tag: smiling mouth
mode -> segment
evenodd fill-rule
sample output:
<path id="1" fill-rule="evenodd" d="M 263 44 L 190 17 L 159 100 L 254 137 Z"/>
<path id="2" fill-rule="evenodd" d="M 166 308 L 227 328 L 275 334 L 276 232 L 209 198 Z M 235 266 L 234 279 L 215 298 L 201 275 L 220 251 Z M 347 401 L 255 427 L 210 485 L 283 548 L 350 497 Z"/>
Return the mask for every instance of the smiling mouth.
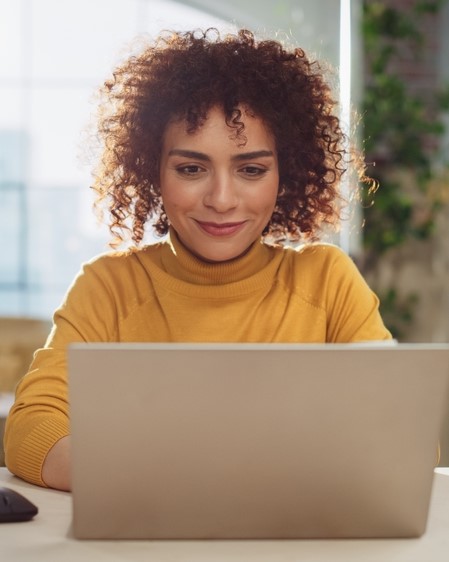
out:
<path id="1" fill-rule="evenodd" d="M 196 222 L 201 229 L 208 234 L 214 236 L 228 236 L 236 233 L 245 225 L 246 221 L 239 222 L 219 223 L 197 221 Z"/>

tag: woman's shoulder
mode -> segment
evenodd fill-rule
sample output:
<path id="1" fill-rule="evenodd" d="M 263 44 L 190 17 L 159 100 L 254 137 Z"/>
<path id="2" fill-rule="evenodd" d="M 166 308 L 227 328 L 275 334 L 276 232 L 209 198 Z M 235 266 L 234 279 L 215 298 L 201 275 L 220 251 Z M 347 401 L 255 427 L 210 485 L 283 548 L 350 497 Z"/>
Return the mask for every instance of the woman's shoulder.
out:
<path id="1" fill-rule="evenodd" d="M 118 307 L 124 315 L 127 309 L 137 300 L 147 298 L 149 290 L 148 280 L 151 276 L 151 265 L 147 265 L 156 259 L 156 255 L 160 250 L 157 243 L 155 246 L 147 246 L 138 249 L 134 248 L 124 251 L 108 251 L 97 255 L 84 263 L 68 288 L 63 304 L 64 309 L 71 306 L 78 310 L 80 306 L 103 308 L 111 308 Z"/>
<path id="2" fill-rule="evenodd" d="M 165 241 L 140 247 L 132 247 L 125 250 L 109 250 L 94 256 L 83 264 L 83 270 L 99 271 L 104 270 L 109 270 L 112 268 L 117 271 L 117 269 L 123 270 L 141 267 L 144 264 L 157 260 L 159 256 L 163 251 L 166 245 Z"/>
<path id="3" fill-rule="evenodd" d="M 303 268 L 307 266 L 316 267 L 328 267 L 340 263 L 344 264 L 353 263 L 349 255 L 337 245 L 329 243 L 317 242 L 315 243 L 307 243 L 302 245 L 285 247 L 280 251 L 284 252 L 284 259 L 290 262 L 296 267 Z"/>
<path id="4" fill-rule="evenodd" d="M 111 250 L 96 255 L 82 264 L 69 287 L 69 293 L 102 292 L 113 294 L 118 290 L 122 291 L 127 288 L 131 291 L 146 283 L 151 274 L 152 264 L 157 262 L 161 244 L 156 244 L 137 248 L 131 248 L 124 251 Z"/>
<path id="5" fill-rule="evenodd" d="M 283 254 L 282 265 L 279 272 L 280 277 L 284 278 L 284 282 L 298 292 L 310 295 L 318 292 L 320 294 L 329 287 L 340 283 L 344 280 L 353 280 L 360 277 L 357 267 L 351 257 L 342 249 L 334 244 L 318 242 L 320 243 L 309 243 L 296 247 L 287 247 L 282 250 Z"/>

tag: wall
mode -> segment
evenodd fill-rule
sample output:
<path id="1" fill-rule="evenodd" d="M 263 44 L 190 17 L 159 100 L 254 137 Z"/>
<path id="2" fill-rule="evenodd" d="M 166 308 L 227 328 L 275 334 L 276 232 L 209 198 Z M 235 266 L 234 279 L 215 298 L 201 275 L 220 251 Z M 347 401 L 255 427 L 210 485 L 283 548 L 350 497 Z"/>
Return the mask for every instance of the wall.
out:
<path id="1" fill-rule="evenodd" d="M 400 296 L 404 298 L 411 294 L 416 294 L 418 299 L 414 309 L 414 318 L 411 324 L 405 329 L 401 339 L 412 342 L 449 342 L 449 173 L 447 172 L 439 180 L 434 182 L 433 188 L 441 193 L 445 202 L 438 216 L 434 236 L 428 241 L 412 240 L 397 249 L 390 251 L 382 258 L 379 270 L 369 276 L 368 280 L 374 287 L 388 287 L 391 283 L 400 288 Z M 405 80 L 411 93 L 418 95 L 424 99 L 430 98 L 444 82 L 449 83 L 449 41 L 447 31 L 449 27 L 449 6 L 447 3 L 442 14 L 423 16 L 420 23 L 425 42 L 425 48 L 418 58 L 414 54 L 404 51 L 401 62 L 395 66 L 395 72 Z M 422 211 L 424 201 L 417 188 L 413 189 L 414 177 L 411 171 L 401 170 L 400 174 L 411 191 L 404 195 L 414 197 L 416 214 Z M 442 159 L 448 162 L 448 139 L 441 146 L 429 145 L 429 149 L 438 168 Z M 406 10 L 412 4 L 416 4 L 416 0 L 391 0 L 388 5 Z"/>
<path id="2" fill-rule="evenodd" d="M 381 267 L 367 278 L 369 283 L 375 287 L 386 288 L 393 284 L 399 288 L 399 298 L 405 298 L 412 293 L 418 295 L 418 300 L 413 310 L 414 316 L 412 323 L 404 330 L 401 340 L 411 342 L 449 342 L 449 172 L 432 186 L 443 194 L 444 204 L 438 216 L 434 235 L 431 240 L 421 241 L 417 240 L 409 241 L 398 249 L 388 252 L 381 260 Z M 395 71 L 406 80 L 410 91 L 420 95 L 425 99 L 431 97 L 444 83 L 449 84 L 449 3 L 446 4 L 441 14 L 424 16 L 421 21 L 421 29 L 424 34 L 426 47 L 420 58 L 405 52 L 401 63 L 396 66 Z M 436 168 L 444 161 L 449 162 L 449 115 L 446 119 L 448 130 L 441 146 L 428 146 L 433 153 Z M 440 462 L 441 466 L 449 466 L 449 410 L 443 425 L 441 436 L 442 455 Z M 416 4 L 415 0 L 390 0 L 388 6 L 408 10 L 412 4 Z M 419 213 L 423 207 L 419 191 L 410 189 L 415 199 L 415 212 Z M 411 188 L 415 180 L 410 170 L 401 171 L 405 179 L 405 184 Z"/>

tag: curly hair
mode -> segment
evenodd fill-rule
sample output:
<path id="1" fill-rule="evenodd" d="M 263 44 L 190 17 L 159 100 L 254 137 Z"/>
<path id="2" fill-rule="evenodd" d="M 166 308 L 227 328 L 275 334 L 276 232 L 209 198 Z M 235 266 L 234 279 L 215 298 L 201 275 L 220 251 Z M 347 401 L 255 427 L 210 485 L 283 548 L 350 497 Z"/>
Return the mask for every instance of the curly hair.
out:
<path id="1" fill-rule="evenodd" d="M 96 206 L 98 212 L 105 202 L 110 214 L 109 227 L 117 245 L 130 237 L 137 246 L 142 241 L 147 223 L 161 236 L 167 233 L 169 226 L 159 188 L 159 166 L 163 137 L 167 124 L 175 119 L 185 120 L 188 133 L 194 133 L 204 123 L 211 108 L 217 106 L 222 108 L 228 125 L 245 141 L 244 128 L 239 107 L 249 108 L 254 115 L 260 118 L 274 137 L 278 156 L 280 181 L 275 210 L 262 235 L 275 240 L 290 239 L 313 239 L 324 224 L 336 224 L 339 218 L 340 180 L 348 165 L 346 137 L 334 112 L 336 104 L 319 64 L 309 60 L 301 48 L 287 49 L 276 40 L 257 40 L 249 30 L 243 30 L 222 37 L 216 29 L 204 31 L 182 32 L 165 32 L 139 54 L 132 56 L 116 69 L 100 90 L 101 98 L 98 131 L 102 147 L 102 155 L 95 174 Z"/>

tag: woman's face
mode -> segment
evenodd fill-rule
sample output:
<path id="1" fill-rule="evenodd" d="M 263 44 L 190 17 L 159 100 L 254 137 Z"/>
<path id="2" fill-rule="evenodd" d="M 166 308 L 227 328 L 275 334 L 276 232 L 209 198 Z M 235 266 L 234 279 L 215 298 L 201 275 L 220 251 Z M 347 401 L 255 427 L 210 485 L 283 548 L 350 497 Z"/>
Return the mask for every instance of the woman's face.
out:
<path id="1" fill-rule="evenodd" d="M 217 107 L 211 109 L 203 126 L 192 134 L 187 133 L 185 121 L 169 123 L 164 136 L 160 172 L 161 195 L 168 219 L 184 245 L 193 253 L 205 261 L 218 262 L 230 260 L 244 254 L 254 241 L 259 239 L 273 212 L 277 197 L 279 181 L 278 162 L 274 138 L 260 119 L 244 112 L 242 114 L 247 141 L 244 146 L 239 146 L 239 141 L 233 137 L 235 131 L 227 125 L 222 110 Z"/>

